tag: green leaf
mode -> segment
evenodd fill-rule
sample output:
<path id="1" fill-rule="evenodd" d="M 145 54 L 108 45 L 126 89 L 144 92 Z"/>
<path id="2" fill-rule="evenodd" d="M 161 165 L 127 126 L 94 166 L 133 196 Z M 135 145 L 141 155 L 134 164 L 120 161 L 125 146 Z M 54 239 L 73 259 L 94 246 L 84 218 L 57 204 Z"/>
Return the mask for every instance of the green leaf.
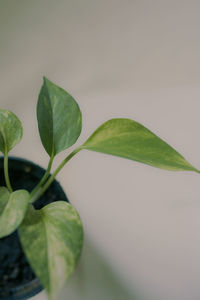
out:
<path id="1" fill-rule="evenodd" d="M 84 149 L 95 151 L 118 156 L 136 161 L 159 168 L 175 171 L 182 170 L 193 171 L 200 172 L 184 159 L 185 158 L 169 145 L 149 130 L 142 125 L 135 121 L 130 119 L 124 119 L 111 119 L 100 126 L 81 147 Z"/>
<path id="2" fill-rule="evenodd" d="M 56 201 L 44 207 L 40 210 L 35 210 L 31 204 L 23 222 L 19 228 L 20 239 L 25 253 L 33 269 L 43 285 L 47 290 L 51 299 L 54 299 L 57 291 L 61 288 L 75 268 L 82 248 L 83 238 L 83 231 L 80 218 L 77 212 L 73 206 L 63 201 Z"/>
<path id="3" fill-rule="evenodd" d="M 22 126 L 20 121 L 15 114 L 7 110 L 0 109 L 0 151 L 4 153 L 4 154 L 9 152 L 16 144 L 20 142 L 23 133 Z"/>
<path id="4" fill-rule="evenodd" d="M 75 143 L 79 136 L 81 132 L 82 124 L 82 119 L 81 112 L 78 105 L 74 99 L 64 90 L 54 84 L 46 78 L 44 78 L 44 82 L 39 95 L 37 106 L 37 112 L 38 126 L 41 139 L 43 145 L 45 149 L 49 156 L 53 156 L 66 149 Z"/>
<path id="5" fill-rule="evenodd" d="M 28 205 L 30 197 L 28 192 L 25 190 L 19 190 L 12 193 L 8 193 L 10 192 L 4 187 L 0 187 L 0 238 L 4 237 L 10 234 L 15 231 L 22 221 L 26 212 Z"/>

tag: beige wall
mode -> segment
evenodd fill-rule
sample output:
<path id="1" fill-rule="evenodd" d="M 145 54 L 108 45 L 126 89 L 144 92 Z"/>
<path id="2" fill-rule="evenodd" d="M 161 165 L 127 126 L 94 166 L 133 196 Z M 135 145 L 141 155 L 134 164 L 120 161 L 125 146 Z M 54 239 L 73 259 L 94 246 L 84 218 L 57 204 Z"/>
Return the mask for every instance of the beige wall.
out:
<path id="1" fill-rule="evenodd" d="M 35 108 L 38 92 L 44 75 L 73 94 L 79 103 L 83 113 L 83 131 L 77 146 L 102 122 L 116 116 L 133 118 L 145 125 L 173 146 L 198 168 L 200 164 L 200 85 L 200 40 L 199 36 L 200 24 L 200 1 L 162 0 L 141 1 L 135 0 L 72 0 L 65 1 L 39 0 L 0 0 L 0 99 L 1 107 L 13 110 L 23 122 L 24 130 L 24 139 L 11 154 L 26 157 L 46 167 L 48 158 L 40 143 L 35 115 Z M 179 172 L 173 173 L 152 168 L 122 159 L 85 151 L 78 154 L 58 177 L 72 202 L 78 210 L 84 223 L 86 235 L 99 250 L 92 253 L 108 263 L 108 267 L 117 277 L 108 286 L 109 276 L 101 280 L 97 276 L 96 282 L 90 267 L 96 259 L 90 260 L 83 255 L 82 262 L 85 272 L 89 274 L 84 285 L 87 291 L 84 296 L 80 291 L 79 279 L 69 286 L 71 296 L 77 299 L 94 300 L 95 291 L 104 291 L 103 300 L 117 299 L 116 292 L 120 299 L 129 300 L 128 292 L 139 295 L 145 300 L 200 300 L 199 282 L 200 274 L 200 198 L 199 194 L 200 178 L 196 174 Z M 99 263 L 95 271 L 101 276 L 104 272 L 104 263 Z M 60 161 L 66 154 L 61 154 L 56 161 Z M 116 288 L 120 280 L 120 288 Z"/>

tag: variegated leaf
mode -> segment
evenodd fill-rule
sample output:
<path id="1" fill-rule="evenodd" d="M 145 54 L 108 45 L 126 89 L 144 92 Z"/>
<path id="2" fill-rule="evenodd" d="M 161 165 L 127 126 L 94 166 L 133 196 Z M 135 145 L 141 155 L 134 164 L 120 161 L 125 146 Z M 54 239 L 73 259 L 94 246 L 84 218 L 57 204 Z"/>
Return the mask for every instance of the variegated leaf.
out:
<path id="1" fill-rule="evenodd" d="M 73 97 L 68 93 L 64 90 L 53 83 L 46 78 L 44 78 L 44 82 L 39 95 L 37 106 L 37 114 L 38 126 L 41 139 L 43 145 L 46 151 L 50 156 L 54 156 L 60 152 L 66 149 L 75 143 L 79 136 L 81 131 L 82 125 L 82 119 L 81 112 L 77 103 Z"/>
<path id="2" fill-rule="evenodd" d="M 22 126 L 20 121 L 15 114 L 7 110 L 0 109 L 0 151 L 4 153 L 4 154 L 9 152 L 16 144 L 20 142 L 23 133 Z"/>
<path id="3" fill-rule="evenodd" d="M 19 190 L 12 193 L 11 193 L 4 187 L 0 187 L 0 238 L 4 237 L 10 234 L 15 231 L 22 221 L 26 212 L 30 198 L 30 197 L 29 193 L 25 190 Z"/>
<path id="4" fill-rule="evenodd" d="M 175 171 L 182 171 L 180 170 L 200 172 L 196 168 L 191 165 L 186 159 L 168 144 L 142 125 L 134 120 L 121 118 L 117 119 L 112 119 L 106 122 L 96 129 L 96 130 L 83 145 L 82 149 L 90 150 L 104 153 L 114 155 L 144 163 L 159 168 Z"/>
<path id="5" fill-rule="evenodd" d="M 33 269 L 43 285 L 48 291 L 50 299 L 54 299 L 57 292 L 63 285 L 74 270 L 76 265 L 82 248 L 83 238 L 83 232 L 81 220 L 75 208 L 70 204 L 63 201 L 56 201 L 39 210 L 35 210 L 31 204 L 22 224 L 20 225 L 19 230 L 20 239 L 25 253 Z"/>

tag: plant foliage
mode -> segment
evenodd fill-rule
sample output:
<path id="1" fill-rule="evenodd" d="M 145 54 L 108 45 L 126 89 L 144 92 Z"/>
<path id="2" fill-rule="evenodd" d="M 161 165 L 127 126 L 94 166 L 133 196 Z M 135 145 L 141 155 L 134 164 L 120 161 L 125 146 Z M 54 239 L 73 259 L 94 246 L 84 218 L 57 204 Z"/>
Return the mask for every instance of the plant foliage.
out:
<path id="1" fill-rule="evenodd" d="M 200 171 L 194 167 L 180 154 L 171 146 L 142 125 L 134 120 L 122 118 L 113 119 L 109 120 L 96 129 L 92 135 L 81 145 L 74 149 L 57 167 L 54 172 L 50 174 L 54 158 L 57 154 L 75 144 L 81 132 L 82 124 L 81 112 L 77 103 L 70 94 L 45 78 L 39 94 L 37 106 L 37 113 L 38 127 L 41 141 L 49 157 L 49 163 L 46 172 L 41 180 L 31 192 L 22 189 L 16 191 L 12 191 L 12 183 L 9 179 L 8 153 L 22 138 L 22 128 L 21 123 L 14 113 L 0 108 L 0 150 L 4 155 L 4 171 L 6 186 L 0 186 L 0 238 L 4 237 L 18 230 L 22 246 L 29 262 L 43 286 L 47 291 L 51 300 L 55 299 L 57 293 L 74 270 L 81 252 L 83 241 L 83 227 L 78 213 L 74 207 L 61 199 L 46 206 L 39 210 L 35 209 L 32 204 L 46 191 L 58 173 L 71 158 L 80 151 L 85 149 L 121 157 L 155 167 L 173 171 L 193 171 L 199 173 Z"/>

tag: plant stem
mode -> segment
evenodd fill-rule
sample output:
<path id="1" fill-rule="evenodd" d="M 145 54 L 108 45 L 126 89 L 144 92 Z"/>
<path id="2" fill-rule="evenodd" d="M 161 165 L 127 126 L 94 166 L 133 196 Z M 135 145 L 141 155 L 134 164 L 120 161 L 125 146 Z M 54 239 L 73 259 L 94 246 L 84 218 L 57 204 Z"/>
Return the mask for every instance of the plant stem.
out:
<path id="1" fill-rule="evenodd" d="M 42 196 L 43 194 L 48 188 L 55 178 L 56 176 L 59 172 L 70 159 L 77 153 L 81 150 L 82 150 L 82 148 L 81 146 L 77 148 L 66 157 L 60 164 L 44 185 L 38 189 L 37 194 L 36 193 L 32 199 L 31 197 L 31 203 L 35 202 L 38 198 Z"/>
<path id="2" fill-rule="evenodd" d="M 35 196 L 42 185 L 44 184 L 48 177 L 50 173 L 54 157 L 54 155 L 51 155 L 48 165 L 47 169 L 45 173 L 40 181 L 31 192 L 31 194 L 30 192 L 31 198 Z"/>
<path id="3" fill-rule="evenodd" d="M 10 182 L 8 170 L 8 153 L 6 148 L 4 155 L 4 174 L 7 187 L 9 191 L 9 192 L 13 192 Z"/>

